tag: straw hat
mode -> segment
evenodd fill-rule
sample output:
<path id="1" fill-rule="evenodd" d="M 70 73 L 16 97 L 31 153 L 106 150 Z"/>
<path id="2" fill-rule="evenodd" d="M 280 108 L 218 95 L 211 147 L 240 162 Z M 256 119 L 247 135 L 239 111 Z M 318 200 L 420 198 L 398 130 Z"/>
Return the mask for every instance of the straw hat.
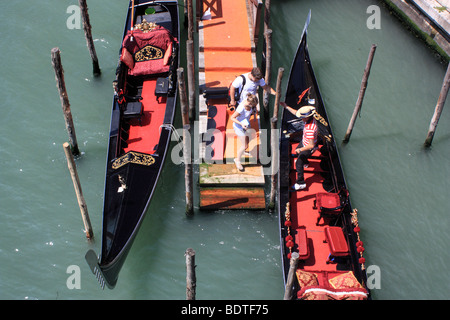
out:
<path id="1" fill-rule="evenodd" d="M 297 110 L 296 115 L 299 118 L 305 118 L 309 117 L 315 113 L 315 107 L 311 106 L 304 106 Z"/>

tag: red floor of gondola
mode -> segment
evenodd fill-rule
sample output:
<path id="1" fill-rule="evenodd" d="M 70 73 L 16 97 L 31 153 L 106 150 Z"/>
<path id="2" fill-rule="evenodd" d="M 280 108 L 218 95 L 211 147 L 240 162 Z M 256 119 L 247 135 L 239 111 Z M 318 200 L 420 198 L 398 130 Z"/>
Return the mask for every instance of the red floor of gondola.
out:
<path id="1" fill-rule="evenodd" d="M 316 225 L 319 215 L 318 210 L 314 208 L 314 202 L 316 193 L 322 192 L 326 192 L 323 187 L 324 179 L 320 173 L 320 159 L 310 159 L 310 163 L 304 174 L 307 187 L 306 189 L 290 193 L 291 213 L 292 231 L 302 227 L 306 228 L 308 245 L 310 254 L 308 259 L 300 261 L 299 268 L 304 270 L 313 272 L 319 275 L 320 273 L 319 282 L 321 277 L 326 281 L 329 276 L 335 275 L 337 271 L 337 264 L 327 264 L 326 262 L 330 252 L 328 245 L 325 241 L 324 227 L 328 224 L 328 220 L 321 220 L 318 226 Z M 291 161 L 291 167 L 290 179 L 293 184 L 296 178 L 295 164 L 296 158 L 292 156 Z M 313 156 L 320 156 L 320 152 L 316 151 Z"/>
<path id="2" fill-rule="evenodd" d="M 151 154 L 155 153 L 157 145 L 159 141 L 161 129 L 164 119 L 166 103 L 166 97 L 157 99 L 154 94 L 156 85 L 156 79 L 153 79 L 144 81 L 141 95 L 142 99 L 141 102 L 143 106 L 143 115 L 140 120 L 138 119 L 130 119 L 130 129 L 129 129 L 127 142 L 128 146 L 124 148 L 125 152 L 132 151 L 143 153 Z"/>

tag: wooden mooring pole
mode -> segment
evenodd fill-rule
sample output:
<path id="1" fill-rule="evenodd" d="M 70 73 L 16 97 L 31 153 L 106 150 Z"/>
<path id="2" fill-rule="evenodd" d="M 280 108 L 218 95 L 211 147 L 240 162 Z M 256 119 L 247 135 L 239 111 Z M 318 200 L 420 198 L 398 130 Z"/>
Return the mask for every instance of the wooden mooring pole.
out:
<path id="1" fill-rule="evenodd" d="M 186 200 L 186 215 L 193 215 L 193 168 L 191 152 L 191 137 L 190 130 L 189 111 L 186 91 L 186 87 L 184 77 L 184 68 L 177 68 L 178 85 L 182 115 L 183 129 L 183 150 L 185 169 L 185 178 Z"/>
<path id="2" fill-rule="evenodd" d="M 94 76 L 99 76 L 101 73 L 97 56 L 92 35 L 90 22 L 86 0 L 79 0 L 79 4 L 81 11 L 83 23 L 83 27 L 86 39 L 88 49 L 91 56 L 92 61 L 93 65 L 93 72 Z"/>
<path id="3" fill-rule="evenodd" d="M 186 300 L 195 300 L 196 296 L 196 277 L 195 266 L 196 268 L 195 261 L 195 252 L 192 248 L 188 248 L 185 253 L 186 261 Z"/>
<path id="4" fill-rule="evenodd" d="M 449 62 L 447 69 L 443 82 L 439 97 L 436 105 L 434 113 L 432 119 L 430 123 L 429 130 L 424 145 L 426 148 L 431 146 L 434 135 L 445 103 L 449 89 L 450 83 L 450 64 Z"/>
<path id="5" fill-rule="evenodd" d="M 56 82 L 59 93 L 65 121 L 66 127 L 69 137 L 69 142 L 71 146 L 72 152 L 75 155 L 79 155 L 80 153 L 75 132 L 75 129 L 71 112 L 70 105 L 66 88 L 64 78 L 64 71 L 61 62 L 60 52 L 59 48 L 55 47 L 51 51 L 52 64 L 55 71 Z"/>
<path id="6" fill-rule="evenodd" d="M 266 55 L 265 53 L 266 60 L 266 64 L 265 77 L 264 77 L 266 84 L 270 85 L 271 72 L 272 64 L 272 31 L 271 29 L 267 29 L 265 33 L 266 47 Z M 269 95 L 269 91 L 264 91 L 263 98 L 263 104 L 266 114 L 268 114 Z"/>
<path id="7" fill-rule="evenodd" d="M 272 212 L 276 206 L 277 182 L 277 176 L 279 164 L 278 158 L 278 154 L 277 125 L 278 120 L 276 117 L 272 117 L 271 120 L 271 183 L 270 198 L 268 207 Z"/>
<path id="8" fill-rule="evenodd" d="M 91 239 L 94 237 L 86 203 L 82 191 L 81 186 L 78 175 L 74 158 L 70 149 L 70 146 L 68 142 L 64 142 L 63 146 L 67 161 L 68 166 L 72 179 L 75 190 L 83 221 L 87 239 Z"/>
<path id="9" fill-rule="evenodd" d="M 187 68 L 188 87 L 189 99 L 189 119 L 193 121 L 195 118 L 196 90 L 195 92 L 196 85 L 195 82 L 195 63 L 194 44 L 194 40 L 187 40 L 186 43 Z"/>
<path id="10" fill-rule="evenodd" d="M 273 117 L 278 118 L 279 105 L 280 101 L 281 93 L 281 84 L 284 72 L 284 68 L 281 68 L 281 66 L 278 70 L 277 80 L 276 89 L 276 93 L 274 106 L 273 113 Z"/>
<path id="11" fill-rule="evenodd" d="M 185 4 L 187 7 L 188 26 L 188 40 L 193 40 L 194 19 L 193 12 L 193 0 L 185 0 Z"/>
<path id="12" fill-rule="evenodd" d="M 270 27 L 270 6 L 271 8 L 270 2 L 272 1 L 268 0 L 265 0 L 264 3 L 265 7 L 264 14 L 264 32 L 266 32 Z"/>
<path id="13" fill-rule="evenodd" d="M 367 63 L 364 72 L 360 90 L 357 102 L 351 119 L 345 136 L 343 141 L 346 143 L 349 141 L 355 122 L 357 117 L 360 112 L 362 105 L 365 93 L 367 86 L 369 76 L 375 52 L 377 46 L 374 44 L 372 44 Z"/>
<path id="14" fill-rule="evenodd" d="M 284 300 L 291 300 L 292 298 L 293 290 L 293 286 L 295 278 L 295 274 L 297 267 L 299 256 L 298 252 L 293 252 L 290 261 L 290 266 L 288 276 L 288 278 L 286 282 L 285 289 Z"/>
<path id="15" fill-rule="evenodd" d="M 271 119 L 271 155 L 272 159 L 271 170 L 271 187 L 269 205 L 269 210 L 274 210 L 275 206 L 275 202 L 277 191 L 277 175 L 279 167 L 278 150 L 279 145 L 278 140 L 277 129 L 278 115 L 279 105 L 281 93 L 281 84 L 284 72 L 284 68 L 279 68 L 278 71 L 275 100 L 273 112 L 273 116 Z"/>

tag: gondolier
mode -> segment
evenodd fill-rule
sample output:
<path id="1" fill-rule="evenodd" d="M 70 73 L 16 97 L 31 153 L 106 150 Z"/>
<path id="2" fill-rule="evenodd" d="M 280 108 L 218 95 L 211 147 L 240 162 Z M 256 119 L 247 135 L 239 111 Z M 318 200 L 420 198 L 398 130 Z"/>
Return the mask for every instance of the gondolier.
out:
<path id="1" fill-rule="evenodd" d="M 318 129 L 316 121 L 313 116 L 315 112 L 315 108 L 312 106 L 304 106 L 297 110 L 294 109 L 283 102 L 280 102 L 280 104 L 293 114 L 302 119 L 304 123 L 303 133 L 301 142 L 295 151 L 298 155 L 296 163 L 297 178 L 296 182 L 293 186 L 294 190 L 298 191 L 306 188 L 306 185 L 304 177 L 304 167 L 307 167 L 309 163 L 308 159 L 317 148 L 317 141 Z"/>

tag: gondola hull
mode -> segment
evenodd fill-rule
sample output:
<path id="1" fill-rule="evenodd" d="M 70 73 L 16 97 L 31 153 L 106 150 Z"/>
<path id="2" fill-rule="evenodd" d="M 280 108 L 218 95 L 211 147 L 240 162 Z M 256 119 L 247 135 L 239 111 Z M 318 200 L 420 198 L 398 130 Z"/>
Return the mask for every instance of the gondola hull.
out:
<path id="1" fill-rule="evenodd" d="M 280 130 L 280 166 L 278 186 L 279 201 L 278 205 L 282 266 L 287 295 L 294 299 L 308 299 L 315 297 L 334 299 L 343 297 L 342 293 L 336 293 L 337 289 L 329 284 L 344 277 L 356 279 L 354 293 L 350 298 L 369 298 L 371 293 L 366 286 L 366 273 L 361 251 L 356 246 L 360 244 L 357 226 L 356 210 L 352 208 L 348 195 L 347 187 L 337 149 L 328 118 L 310 60 L 307 43 L 307 29 L 310 19 L 309 15 L 294 59 L 292 64 L 285 97 L 286 104 L 297 110 L 304 105 L 313 105 L 316 110 L 315 118 L 319 128 L 318 150 L 314 152 L 309 164 L 304 170 L 307 188 L 297 191 L 292 190 L 296 177 L 295 163 L 297 156 L 295 151 L 302 139 L 303 122 L 286 109 L 283 109 Z M 320 212 L 316 205 L 320 194 L 333 195 L 338 199 L 339 208 L 330 216 Z M 291 259 L 294 252 L 299 255 L 298 264 L 294 274 L 295 282 L 287 283 Z M 308 283 L 302 280 L 309 277 L 314 280 Z M 342 252 L 337 252 L 337 246 L 341 246 Z"/>
<path id="2" fill-rule="evenodd" d="M 102 286 L 106 285 L 111 289 L 115 287 L 119 274 L 147 211 L 163 167 L 170 142 L 177 101 L 177 87 L 176 70 L 179 64 L 178 45 L 179 30 L 177 1 L 152 1 L 136 0 L 129 3 L 116 79 L 114 83 L 114 93 L 106 168 L 103 214 L 102 245 L 100 259 L 93 250 L 87 252 L 86 259 L 91 269 L 99 280 Z"/>

